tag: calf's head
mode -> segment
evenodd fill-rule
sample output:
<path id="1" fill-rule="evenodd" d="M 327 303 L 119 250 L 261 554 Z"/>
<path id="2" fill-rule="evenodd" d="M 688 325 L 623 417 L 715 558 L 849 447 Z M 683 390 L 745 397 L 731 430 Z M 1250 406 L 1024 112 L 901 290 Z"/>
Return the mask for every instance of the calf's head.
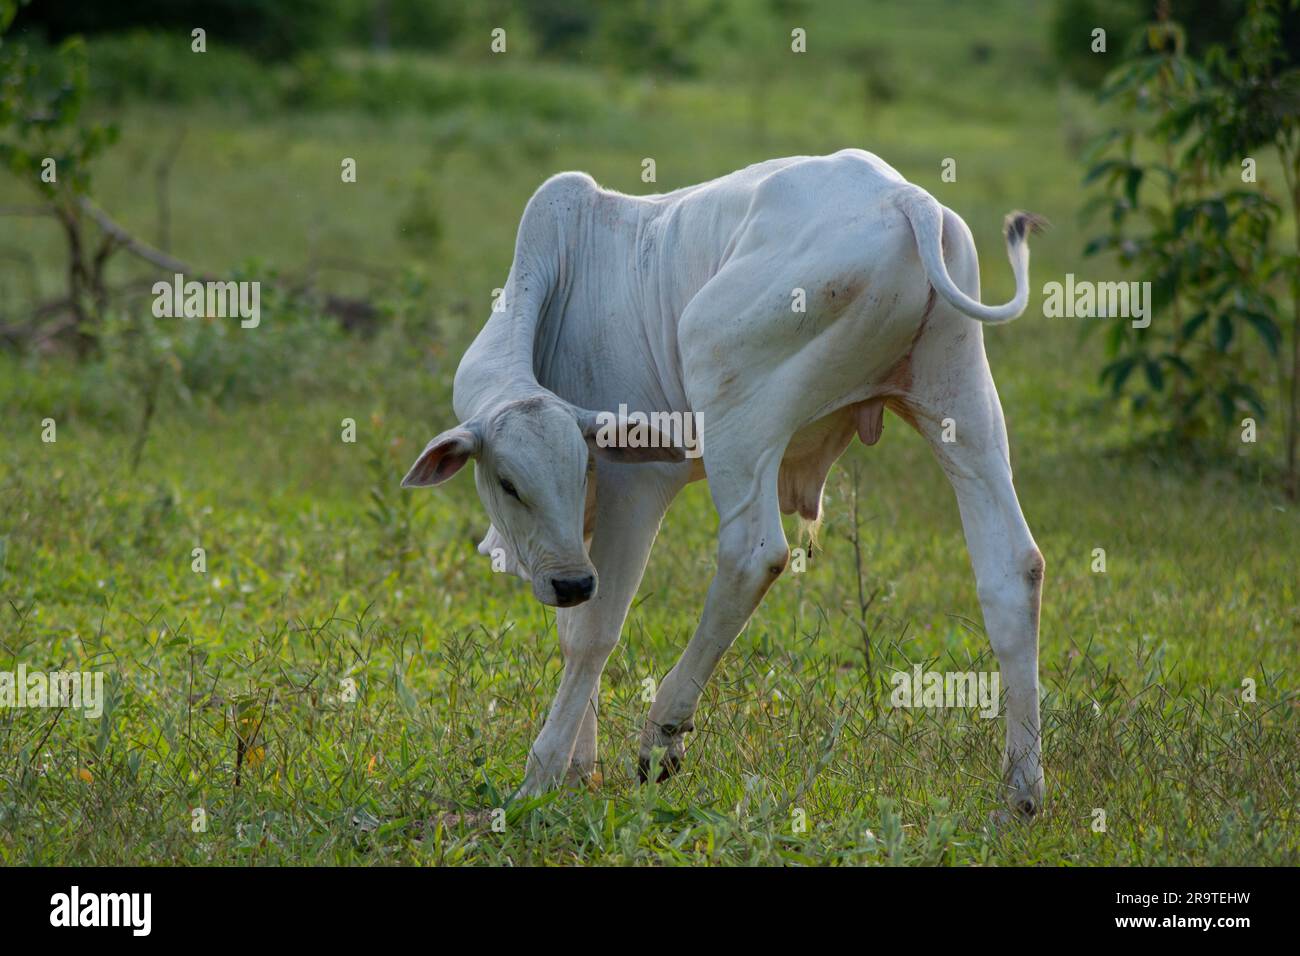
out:
<path id="1" fill-rule="evenodd" d="M 514 553 L 538 600 L 547 605 L 566 607 L 580 604 L 596 594 L 597 576 L 584 546 L 584 520 L 593 456 L 619 462 L 681 461 L 684 450 L 670 447 L 654 432 L 647 447 L 627 447 L 602 440 L 611 433 L 625 433 L 609 426 L 611 418 L 577 408 L 552 395 L 537 395 L 505 403 L 430 440 L 401 483 L 404 487 L 437 485 L 447 480 L 473 458 L 477 493 L 495 528 Z"/>

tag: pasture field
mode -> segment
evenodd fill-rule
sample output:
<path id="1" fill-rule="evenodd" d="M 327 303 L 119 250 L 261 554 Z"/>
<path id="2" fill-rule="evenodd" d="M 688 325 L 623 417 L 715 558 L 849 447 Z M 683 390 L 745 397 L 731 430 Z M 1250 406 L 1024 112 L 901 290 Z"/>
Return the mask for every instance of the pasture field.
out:
<path id="1" fill-rule="evenodd" d="M 523 89 L 516 108 L 474 103 L 432 115 L 350 109 L 261 112 L 223 103 L 98 105 L 123 131 L 96 178 L 96 198 L 128 227 L 150 233 L 155 182 L 142 172 L 181 127 L 185 132 L 171 176 L 174 254 L 211 268 L 269 266 L 287 273 L 339 257 L 386 265 L 380 328 L 371 336 L 345 335 L 308 303 L 271 293 L 258 329 L 210 329 L 189 354 L 210 360 L 164 396 L 145 434 L 130 353 L 76 365 L 65 358 L 0 356 L 0 670 L 102 670 L 108 696 L 99 719 L 52 709 L 0 709 L 0 863 L 21 864 L 664 864 L 1243 865 L 1300 863 L 1300 696 L 1300 518 L 1263 475 L 1279 441 L 1266 422 L 1260 442 L 1206 468 L 1127 450 L 1132 427 L 1098 390 L 1102 336 L 1082 334 L 1087 320 L 1044 319 L 1037 292 L 1023 318 L 984 334 L 1008 422 L 1019 498 L 1048 565 L 1040 626 L 1047 806 L 1032 826 L 998 819 L 1002 723 L 966 710 L 892 709 L 890 675 L 898 669 L 994 670 L 953 495 L 921 439 L 890 415 L 878 447 L 853 445 L 828 482 L 825 525 L 805 571 L 780 578 L 706 690 L 681 774 L 663 784 L 636 784 L 636 739 L 647 711 L 644 681 L 662 679 L 693 632 L 712 570 L 717 519 L 703 484 L 692 485 L 674 504 L 602 685 L 599 778 L 588 788 L 511 801 L 561 672 L 553 613 L 473 550 L 488 523 L 467 476 L 429 492 L 397 486 L 427 439 L 451 424 L 450 377 L 507 272 L 518 218 L 531 191 L 554 171 L 582 168 L 613 189 L 665 191 L 777 155 L 869 148 L 967 219 L 981 253 L 985 301 L 1005 301 L 1013 291 L 998 229 L 1007 210 L 1028 207 L 1056 225 L 1032 243 L 1032 285 L 1098 268 L 1080 259 L 1081 144 L 1103 124 L 1086 99 L 1041 79 L 1043 15 L 1033 3 L 887 6 L 860 31 L 828 28 L 831 44 L 863 37 L 889 50 L 901 88 L 895 99 L 864 106 L 860 77 L 793 67 L 766 87 L 758 128 L 751 84 L 719 78 L 650 83 L 572 66 L 510 66 L 492 89 Z M 35 256 L 35 275 L 5 272 L 5 286 L 58 281 L 57 235 L 42 221 L 4 219 L 4 241 Z M 436 208 L 442 237 L 422 248 L 396 229 L 421 189 Z M 358 159 L 358 183 L 339 183 L 340 157 Z M 844 2 L 816 15 L 841 25 L 857 6 Z M 373 279 L 342 273 L 339 287 L 362 295 Z M 0 201 L 22 201 L 19 184 L 0 178 Z M 408 55 L 411 70 L 448 71 L 449 65 Z M 642 158 L 655 158 L 659 183 L 641 184 Z M 943 158 L 957 159 L 957 182 L 940 180 Z M 456 65 L 472 80 L 502 67 Z M 902 11 L 921 7 L 930 15 L 921 30 Z M 56 420 L 57 442 L 42 442 L 44 418 Z"/>

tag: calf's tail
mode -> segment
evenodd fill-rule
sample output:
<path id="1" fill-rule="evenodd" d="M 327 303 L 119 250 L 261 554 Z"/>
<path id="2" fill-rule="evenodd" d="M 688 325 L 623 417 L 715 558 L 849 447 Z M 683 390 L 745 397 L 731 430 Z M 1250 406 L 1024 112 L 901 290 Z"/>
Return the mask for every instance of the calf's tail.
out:
<path id="1" fill-rule="evenodd" d="M 1048 223 L 1040 217 L 1024 211 L 1013 211 L 1005 217 L 1004 228 L 1007 250 L 1015 278 L 1016 290 L 1013 299 L 1003 305 L 988 306 L 968 296 L 953 282 L 947 271 L 942 249 L 943 210 L 935 198 L 916 187 L 901 191 L 894 202 L 909 221 L 915 236 L 918 252 L 929 281 L 939 295 L 959 311 L 984 323 L 999 324 L 1011 321 L 1023 313 L 1029 301 L 1029 256 L 1027 233 L 1041 231 Z"/>

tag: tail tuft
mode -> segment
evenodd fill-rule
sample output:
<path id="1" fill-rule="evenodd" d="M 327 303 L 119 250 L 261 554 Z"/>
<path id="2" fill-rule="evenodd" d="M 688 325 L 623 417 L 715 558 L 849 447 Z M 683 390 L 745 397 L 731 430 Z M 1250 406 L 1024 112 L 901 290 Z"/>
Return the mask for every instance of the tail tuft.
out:
<path id="1" fill-rule="evenodd" d="M 1004 222 L 1004 233 L 1009 244 L 1017 244 L 1025 239 L 1026 231 L 1037 235 L 1050 227 L 1049 221 L 1038 215 L 1020 210 L 1014 210 L 1006 216 Z"/>

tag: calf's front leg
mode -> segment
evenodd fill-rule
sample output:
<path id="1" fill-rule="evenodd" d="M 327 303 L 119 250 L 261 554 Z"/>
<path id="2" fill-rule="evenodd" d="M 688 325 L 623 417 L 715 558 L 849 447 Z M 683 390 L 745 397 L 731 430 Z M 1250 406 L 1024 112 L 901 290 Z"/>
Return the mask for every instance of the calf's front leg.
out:
<path id="1" fill-rule="evenodd" d="M 655 466 L 611 466 L 609 474 L 601 473 L 597 487 L 597 517 L 589 554 L 598 576 L 597 594 L 584 604 L 557 610 L 557 626 L 564 663 L 562 680 L 545 723 L 529 752 L 521 795 L 538 794 L 561 784 L 567 778 L 588 776 L 596 761 L 596 706 L 601 672 L 618 639 L 629 607 L 639 585 L 664 512 L 679 482 L 667 481 Z"/>

